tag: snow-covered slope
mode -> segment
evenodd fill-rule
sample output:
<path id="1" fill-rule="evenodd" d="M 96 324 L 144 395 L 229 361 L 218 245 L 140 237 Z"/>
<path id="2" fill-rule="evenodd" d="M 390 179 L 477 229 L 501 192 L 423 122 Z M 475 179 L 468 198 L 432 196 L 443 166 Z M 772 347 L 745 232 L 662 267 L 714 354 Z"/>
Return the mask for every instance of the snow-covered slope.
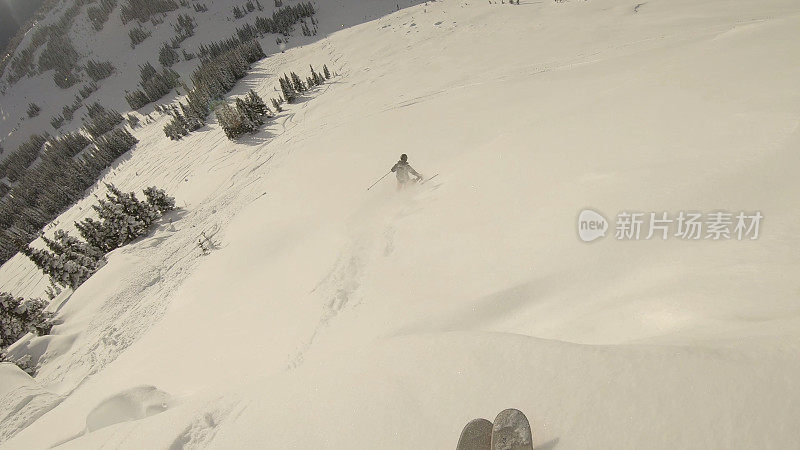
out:
<path id="1" fill-rule="evenodd" d="M 42 408 L 22 409 L 11 422 L 0 418 L 6 448 L 201 448 L 453 448 L 466 421 L 516 406 L 530 418 L 537 448 L 796 448 L 800 443 L 800 317 L 798 311 L 797 204 L 800 132 L 799 6 L 792 0 L 649 1 L 640 5 L 609 0 L 507 4 L 446 0 L 406 8 L 262 60 L 231 94 L 272 91 L 277 73 L 326 63 L 340 75 L 283 113 L 259 134 L 231 144 L 216 125 L 174 144 L 164 139 L 160 122 L 136 132 L 141 143 L 104 178 L 128 191 L 156 184 L 175 196 L 183 209 L 167 219 L 153 235 L 112 253 L 108 264 L 72 294 L 54 301 L 60 321 L 53 335 L 27 343 L 45 347 L 35 384 Z M 616 240 L 612 235 L 588 245 L 577 239 L 575 219 L 585 206 L 614 217 L 618 211 L 760 211 L 765 217 L 758 240 Z M 425 185 L 398 192 L 390 178 L 365 191 L 402 153 L 420 173 L 439 176 Z M 322 23 L 338 15 L 359 21 L 365 4 L 386 9 L 388 2 L 341 1 L 319 4 Z M 14 259 L 0 270 L 0 280 L 10 289 L 35 280 Z M 58 219 L 64 224 L 83 216 L 91 197 Z M 204 233 L 216 246 L 206 257 L 195 244 Z"/>

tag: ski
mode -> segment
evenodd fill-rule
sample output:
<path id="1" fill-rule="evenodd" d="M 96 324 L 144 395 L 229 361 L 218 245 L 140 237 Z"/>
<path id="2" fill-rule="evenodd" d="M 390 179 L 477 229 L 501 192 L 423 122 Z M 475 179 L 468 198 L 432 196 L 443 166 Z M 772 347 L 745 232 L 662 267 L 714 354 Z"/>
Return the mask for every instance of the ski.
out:
<path id="1" fill-rule="evenodd" d="M 424 184 L 438 176 L 439 175 L 438 173 L 428 178 L 423 180 L 419 183 L 420 185 Z"/>
<path id="2" fill-rule="evenodd" d="M 471 421 L 465 426 L 460 436 L 456 450 L 490 450 L 491 446 L 492 428 L 492 422 L 485 419 L 479 418 Z"/>
<path id="3" fill-rule="evenodd" d="M 491 450 L 533 450 L 533 443 L 530 425 L 528 420 L 522 412 L 516 409 L 506 409 L 498 414 L 493 424 L 491 439 Z"/>

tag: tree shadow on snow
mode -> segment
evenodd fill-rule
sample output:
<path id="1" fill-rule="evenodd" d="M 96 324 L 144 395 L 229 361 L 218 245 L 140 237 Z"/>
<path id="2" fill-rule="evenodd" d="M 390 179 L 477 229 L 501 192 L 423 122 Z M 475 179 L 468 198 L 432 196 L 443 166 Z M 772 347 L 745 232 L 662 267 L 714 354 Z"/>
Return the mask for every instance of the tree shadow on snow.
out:
<path id="1" fill-rule="evenodd" d="M 243 95 L 249 92 L 251 89 L 257 91 L 269 81 L 276 75 L 267 71 L 264 67 L 253 66 L 245 78 L 239 81 L 230 95 Z M 280 92 L 275 89 L 275 96 L 280 95 Z"/>
<path id="2" fill-rule="evenodd" d="M 188 211 L 182 208 L 176 208 L 175 210 L 165 213 L 162 217 L 158 224 L 157 230 L 164 228 L 168 228 L 172 224 L 181 220 L 188 215 Z"/>
<path id="3" fill-rule="evenodd" d="M 257 147 L 261 146 L 270 141 L 273 137 L 272 133 L 264 130 L 260 130 L 260 131 L 254 134 L 247 134 L 239 137 L 234 141 L 238 144 Z"/>
<path id="4" fill-rule="evenodd" d="M 558 445 L 559 439 L 560 438 L 555 438 L 548 441 L 535 447 L 534 446 L 534 450 L 550 450 L 554 449 Z"/>

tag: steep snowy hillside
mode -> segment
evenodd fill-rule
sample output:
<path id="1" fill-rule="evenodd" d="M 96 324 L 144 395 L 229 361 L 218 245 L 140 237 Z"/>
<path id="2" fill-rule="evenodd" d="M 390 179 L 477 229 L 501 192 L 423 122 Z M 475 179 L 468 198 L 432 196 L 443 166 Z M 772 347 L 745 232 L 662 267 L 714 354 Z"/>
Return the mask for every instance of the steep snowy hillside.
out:
<path id="1" fill-rule="evenodd" d="M 240 41 L 256 39 L 266 54 L 273 54 L 294 46 L 316 41 L 331 32 L 397 9 L 400 5 L 383 2 L 356 2 L 350 5 L 330 4 L 316 7 L 316 14 L 297 15 L 296 11 L 302 8 L 313 10 L 310 2 L 248 2 L 218 1 L 208 5 L 199 1 L 145 0 L 79 0 L 61 2 L 39 23 L 26 34 L 0 80 L 0 209 L 0 264 L 10 259 L 20 246 L 35 239 L 36 232 L 72 204 L 89 185 L 69 186 L 80 195 L 59 199 L 58 186 L 66 191 L 71 179 L 66 168 L 59 171 L 58 164 L 41 164 L 52 140 L 85 130 L 89 108 L 98 105 L 150 124 L 152 114 L 164 114 L 159 106 L 186 102 L 187 89 L 195 88 L 195 77 L 203 61 L 215 56 L 214 46 L 232 38 Z M 20 295 L 42 295 L 45 287 L 28 279 L 24 288 L 15 290 Z M 164 76 L 161 81 L 145 80 L 146 68 Z M 32 191 L 43 191 L 39 178 L 51 183 L 38 198 L 28 194 Z M 55 166 L 48 173 L 32 175 L 42 165 Z M 109 162 L 88 170 L 97 173 L 114 164 Z M 143 8 L 138 17 L 148 19 L 142 21 L 128 17 Z M 105 5 L 109 7 L 107 14 L 96 17 Z M 314 61 L 318 66 L 328 61 Z M 37 137 L 39 144 L 30 145 Z"/>
<path id="2" fill-rule="evenodd" d="M 257 63 L 230 95 L 256 90 L 267 98 L 283 72 L 327 63 L 337 75 L 280 114 L 259 133 L 231 143 L 215 122 L 175 143 L 163 137 L 164 116 L 134 132 L 140 143 L 102 178 L 128 191 L 156 184 L 175 196 L 182 209 L 165 218 L 153 234 L 109 254 L 109 263 L 73 293 L 65 292 L 50 305 L 60 322 L 50 336 L 24 339 L 15 348 L 36 356 L 41 369 L 33 380 L 8 365 L 0 366 L 0 438 L 3 448 L 166 448 L 453 449 L 463 426 L 474 417 L 490 418 L 508 406 L 523 410 L 531 421 L 536 449 L 627 448 L 797 448 L 800 443 L 800 318 L 796 227 L 800 133 L 800 6 L 794 0 L 684 0 L 490 3 L 446 0 L 397 9 L 392 2 L 343 0 L 319 4 L 320 34 Z M 674 219 L 681 212 L 762 214 L 758 239 L 681 239 L 672 223 L 668 237 L 616 239 L 620 213 L 666 213 Z M 43 290 L 42 278 L 19 256 L 0 268 L 0 289 L 28 295 Z M 424 176 L 438 175 L 427 184 L 397 191 L 392 175 L 366 191 L 403 153 Z M 586 207 L 602 213 L 612 224 L 605 237 L 589 244 L 578 239 L 576 220 Z M 86 215 L 91 196 L 56 219 L 63 227 Z M 210 242 L 204 255 L 197 240 Z"/>

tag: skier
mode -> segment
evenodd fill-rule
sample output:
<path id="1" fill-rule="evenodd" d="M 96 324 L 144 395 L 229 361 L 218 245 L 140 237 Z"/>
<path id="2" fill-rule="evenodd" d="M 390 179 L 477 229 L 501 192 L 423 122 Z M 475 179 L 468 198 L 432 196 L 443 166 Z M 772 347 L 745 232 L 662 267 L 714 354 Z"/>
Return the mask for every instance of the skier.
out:
<path id="1" fill-rule="evenodd" d="M 414 170 L 409 164 L 407 160 L 408 159 L 406 154 L 402 154 L 399 161 L 391 168 L 391 171 L 396 173 L 397 181 L 397 189 L 403 189 L 407 185 L 410 180 L 410 174 L 416 177 L 415 181 L 418 182 L 423 180 L 423 176 Z"/>

